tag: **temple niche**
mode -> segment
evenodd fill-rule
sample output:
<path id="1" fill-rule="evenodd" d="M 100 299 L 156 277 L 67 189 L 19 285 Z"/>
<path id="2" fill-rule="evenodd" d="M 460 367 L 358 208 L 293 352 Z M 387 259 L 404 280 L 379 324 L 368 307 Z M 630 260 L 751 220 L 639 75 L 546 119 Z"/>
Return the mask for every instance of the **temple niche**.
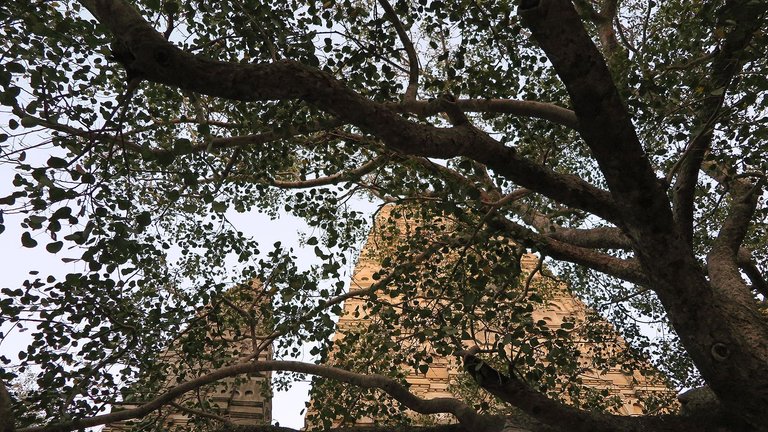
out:
<path id="1" fill-rule="evenodd" d="M 647 361 L 630 358 L 628 346 L 611 326 L 570 293 L 566 284 L 548 275 L 535 255 L 523 253 L 519 256 L 519 294 L 538 299 L 531 310 L 527 325 L 541 332 L 560 335 L 569 348 L 556 344 L 533 354 L 541 370 L 548 370 L 548 349 L 570 349 L 574 362 L 570 377 L 549 376 L 548 394 L 569 403 L 577 402 L 585 409 L 602 409 L 611 413 L 630 416 L 662 413 L 674 398 L 674 391 L 669 388 L 662 377 Z M 424 302 L 431 302 L 434 316 L 449 306 L 436 295 L 393 293 L 377 290 L 376 301 L 366 294 L 346 300 L 337 327 L 333 347 L 329 351 L 327 364 L 363 372 L 376 372 L 398 377 L 407 384 L 413 394 L 426 399 L 456 397 L 469 401 L 489 412 L 517 415 L 521 420 L 507 425 L 509 430 L 525 431 L 525 425 L 532 420 L 512 408 L 505 407 L 477 387 L 462 367 L 458 356 L 430 347 L 430 341 L 408 339 L 407 331 L 392 324 L 398 319 L 380 319 L 379 314 L 403 311 Z M 387 400 L 387 396 L 378 390 L 366 395 L 321 379 L 316 379 L 305 419 L 305 429 L 332 426 L 363 426 L 398 423 L 429 424 L 454 423 L 455 419 L 448 415 L 426 416 L 399 408 L 397 402 L 388 401 L 383 409 L 366 409 Z M 353 273 L 350 289 L 364 292 L 376 284 L 387 271 L 382 271 L 382 259 L 390 254 L 408 236 L 426 236 L 446 233 L 454 222 L 448 221 L 433 230 L 424 230 L 417 210 L 387 206 L 382 209 L 370 234 Z M 385 359 L 376 367 L 370 344 L 381 343 L 384 334 L 396 336 L 395 352 L 427 352 L 427 360 L 418 365 L 403 365 L 396 371 L 387 368 Z M 494 320 L 477 320 L 469 339 L 464 334 L 459 342 L 464 350 L 473 345 L 492 352 L 505 335 L 505 329 L 494 328 Z M 335 417 L 331 423 L 321 415 L 319 401 L 349 398 L 346 408 L 353 413 Z M 442 256 L 446 263 L 429 267 L 423 273 L 425 278 L 433 278 L 437 268 L 455 270 L 451 257 Z M 608 400 L 608 406 L 592 406 L 584 402 L 595 399 Z M 528 349 L 524 346 L 507 349 L 508 358 L 515 358 L 515 350 Z M 524 364 L 525 373 L 539 371 Z M 392 308 L 382 307 L 382 303 L 391 304 Z M 362 352 L 362 359 L 355 359 Z"/>

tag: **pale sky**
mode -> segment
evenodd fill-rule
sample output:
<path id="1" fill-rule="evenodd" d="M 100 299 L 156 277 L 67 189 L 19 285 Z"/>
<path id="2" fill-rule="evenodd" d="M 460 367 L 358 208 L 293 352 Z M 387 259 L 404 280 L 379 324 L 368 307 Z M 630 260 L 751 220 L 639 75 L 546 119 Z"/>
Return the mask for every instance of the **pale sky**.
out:
<path id="1" fill-rule="evenodd" d="M 18 288 L 30 276 L 28 271 L 37 270 L 43 278 L 48 274 L 59 275 L 82 270 L 76 263 L 62 263 L 61 258 L 67 255 L 66 248 L 55 255 L 47 252 L 43 246 L 48 238 L 40 238 L 38 247 L 31 249 L 22 246 L 20 240 L 22 231 L 18 224 L 24 217 L 20 215 L 5 215 L 6 230 L 0 236 L 0 254 L 2 254 L 2 266 L 0 272 L 0 287 Z M 284 214 L 277 221 L 270 220 L 268 216 L 256 213 L 238 214 L 230 211 L 228 218 L 239 228 L 256 239 L 265 250 L 269 250 L 271 245 L 279 240 L 283 245 L 293 247 L 300 264 L 307 266 L 317 261 L 312 246 L 304 248 L 299 246 L 300 233 L 312 234 L 310 228 L 300 219 Z M 308 382 L 295 383 L 289 391 L 275 393 L 273 401 L 273 422 L 278 422 L 282 426 L 301 428 L 303 424 L 303 417 L 300 413 L 304 408 L 310 386 Z M 28 332 L 11 331 L 0 346 L 0 350 L 7 356 L 15 360 L 17 351 L 25 349 L 30 340 Z M 7 196 L 11 191 L 12 169 L 7 165 L 0 164 L 0 196 Z M 362 211 L 372 212 L 375 206 L 370 203 L 359 201 L 353 204 Z M 313 361 L 306 348 L 305 354 L 296 360 Z M 8 327 L 5 323 L 0 322 L 0 327 L 5 334 Z M 349 276 L 353 270 L 352 263 L 345 270 Z M 38 232 L 42 237 L 48 234 Z"/>

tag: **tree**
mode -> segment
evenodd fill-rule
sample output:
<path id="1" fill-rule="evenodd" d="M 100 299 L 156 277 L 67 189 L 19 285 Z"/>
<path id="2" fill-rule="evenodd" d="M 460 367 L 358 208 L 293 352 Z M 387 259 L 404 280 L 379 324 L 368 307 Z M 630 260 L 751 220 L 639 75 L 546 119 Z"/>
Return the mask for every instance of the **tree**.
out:
<path id="1" fill-rule="evenodd" d="M 26 366 L 39 366 L 38 389 L 24 408 L 53 420 L 47 428 L 34 423 L 16 403 L 18 430 L 71 430 L 104 423 L 97 410 L 120 396 L 121 383 L 146 379 L 161 348 L 181 337 L 190 359 L 204 358 L 205 332 L 186 332 L 201 313 L 215 318 L 226 306 L 226 287 L 259 278 L 275 298 L 270 310 L 275 332 L 258 340 L 285 356 L 299 343 L 317 343 L 326 355 L 335 312 L 346 294 L 342 267 L 365 231 L 364 217 L 346 204 L 360 193 L 386 202 L 419 202 L 426 233 L 384 259 L 378 287 L 401 295 L 428 266 L 454 265 L 443 285 L 453 304 L 469 303 L 473 310 L 497 311 L 492 289 L 520 286 L 517 261 L 524 248 L 547 258 L 553 269 L 570 273 L 575 291 L 597 308 L 652 320 L 673 335 L 654 341 L 624 320 L 624 334 L 681 388 L 703 382 L 716 394 L 717 406 L 706 414 L 624 418 L 572 406 L 543 393 L 517 375 L 500 373 L 473 351 L 463 352 L 470 375 L 495 374 L 496 380 L 477 380 L 482 388 L 537 420 L 544 430 L 765 430 L 768 423 L 768 326 L 765 313 L 766 213 L 763 188 L 766 168 L 766 2 L 750 0 L 698 2 L 522 0 L 516 7 L 505 1 L 341 1 L 231 2 L 84 0 L 77 2 L 4 2 L 0 9 L 4 44 L 0 82 L 9 117 L 2 159 L 18 168 L 3 212 L 23 214 L 21 245 L 32 248 L 49 236 L 45 249 L 81 266 L 64 278 L 32 278 L 21 289 L 3 289 L 2 319 L 35 323 L 34 341 L 20 356 Z M 278 360 L 225 365 L 177 386 L 129 415 L 144 416 L 186 391 L 238 373 L 277 370 L 315 374 L 364 387 L 377 387 L 416 410 L 452 412 L 468 430 L 492 430 L 498 423 L 457 399 L 440 406 L 412 399 L 388 378 L 310 364 Z M 322 233 L 306 239 L 323 263 L 306 271 L 299 268 L 283 245 L 261 254 L 258 243 L 228 223 L 228 214 L 254 209 L 297 214 Z M 396 319 L 410 323 L 414 334 L 449 347 L 450 334 L 431 331 L 422 313 L 404 311 Z M 471 314 L 468 309 L 446 328 L 461 328 Z"/>

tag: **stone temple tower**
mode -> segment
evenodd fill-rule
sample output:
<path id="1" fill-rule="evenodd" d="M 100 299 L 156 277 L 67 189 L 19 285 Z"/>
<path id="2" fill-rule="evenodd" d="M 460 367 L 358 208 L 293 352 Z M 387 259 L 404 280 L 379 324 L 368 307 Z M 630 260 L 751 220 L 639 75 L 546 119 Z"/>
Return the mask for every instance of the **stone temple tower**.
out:
<path id="1" fill-rule="evenodd" d="M 196 361 L 184 355 L 184 339 L 178 339 L 161 353 L 158 367 L 167 368 L 168 372 L 148 398 L 155 397 L 179 382 L 201 375 L 219 366 L 231 365 L 247 359 L 269 360 L 272 356 L 272 349 L 270 345 L 254 352 L 254 338 L 265 331 L 269 321 L 269 299 L 262 289 L 261 283 L 255 280 L 252 284 L 233 287 L 223 294 L 218 306 L 209 305 L 200 312 L 193 325 L 186 329 L 185 333 L 201 332 L 206 341 L 207 359 Z M 188 393 L 144 419 L 153 422 L 156 427 L 163 431 L 216 430 L 219 425 L 216 421 L 205 424 L 206 419 L 225 419 L 235 425 L 262 425 L 271 423 L 271 403 L 270 372 L 265 372 L 224 380 L 195 392 Z M 113 405 L 112 412 L 134 408 L 146 402 L 139 392 L 127 396 L 124 402 Z M 101 431 L 110 432 L 133 430 L 143 420 L 129 420 L 108 425 Z"/>
<path id="2" fill-rule="evenodd" d="M 531 314 L 533 322 L 545 322 L 547 327 L 557 330 L 566 320 L 576 328 L 588 321 L 597 319 L 599 325 L 606 326 L 611 337 L 603 340 L 599 345 L 592 344 L 581 348 L 578 363 L 582 366 L 579 378 L 584 386 L 614 400 L 609 411 L 621 415 L 637 415 L 648 414 L 643 401 L 652 398 L 670 400 L 675 394 L 649 364 L 641 361 L 643 372 L 637 369 L 629 370 L 621 365 L 594 365 L 595 353 L 627 351 L 627 345 L 609 324 L 601 320 L 580 301 L 572 295 L 564 284 L 542 276 L 542 270 L 535 255 L 523 254 L 521 260 L 522 278 L 529 278 L 531 290 L 546 291 L 544 302 L 535 307 Z M 433 355 L 427 370 L 404 369 L 405 380 L 409 386 L 409 390 L 418 397 L 429 399 L 445 397 L 457 397 L 456 392 L 461 392 L 459 383 L 468 379 L 456 357 Z M 383 242 L 379 229 L 388 223 L 397 225 L 396 231 L 403 235 L 413 234 L 413 224 L 419 224 L 405 216 L 390 217 L 393 207 L 389 206 L 382 209 L 354 270 L 350 289 L 365 290 L 377 282 L 375 275 L 382 269 L 380 248 L 390 247 Z M 359 331 L 375 320 L 368 309 L 370 305 L 365 297 L 346 299 L 338 322 L 335 340 L 343 340 L 351 332 Z M 386 417 L 358 417 L 335 420 L 333 426 L 370 425 L 386 422 Z M 318 402 L 332 395 L 319 394 L 315 391 L 309 406 L 305 426 L 308 430 L 317 425 Z M 453 422 L 449 417 L 434 417 L 428 418 L 412 413 L 414 424 L 422 421 L 426 424 Z M 329 364 L 341 364 L 343 359 L 331 350 Z"/>

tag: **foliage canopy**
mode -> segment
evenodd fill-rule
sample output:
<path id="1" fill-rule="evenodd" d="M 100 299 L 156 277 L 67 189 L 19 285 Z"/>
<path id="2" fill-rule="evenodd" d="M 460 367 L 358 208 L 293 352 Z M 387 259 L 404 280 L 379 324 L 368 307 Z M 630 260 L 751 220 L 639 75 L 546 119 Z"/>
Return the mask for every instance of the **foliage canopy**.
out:
<path id="1" fill-rule="evenodd" d="M 439 354 L 454 354 L 475 319 L 501 320 L 504 329 L 495 354 L 463 356 L 479 386 L 534 419 L 541 430 L 764 430 L 768 422 L 768 324 L 765 313 L 766 207 L 767 3 L 762 1 L 545 0 L 499 1 L 314 1 L 79 0 L 1 3 L 0 103 L 4 106 L 0 161 L 16 170 L 12 186 L 3 184 L 3 216 L 21 215 L 21 246 L 44 248 L 80 269 L 61 278 L 35 275 L 21 287 L 2 288 L 0 318 L 11 325 L 34 326 L 32 343 L 14 359 L 4 350 L 0 366 L 5 381 L 31 367 L 37 384 L 13 404 L 17 429 L 32 432 L 49 423 L 63 431 L 104 423 L 100 408 L 125 396 L 128 383 L 147 400 L 159 396 L 157 358 L 173 342 L 202 375 L 216 369 L 221 375 L 271 370 L 314 374 L 366 388 L 386 387 L 366 373 L 396 374 L 429 364 L 431 351 L 396 352 L 391 339 L 396 324 Z M 619 418 L 601 412 L 611 401 L 563 398 L 539 385 L 576 374 L 571 345 L 527 319 L 534 296 L 524 295 L 518 261 L 523 252 L 536 252 L 589 304 L 615 323 L 636 352 L 651 358 L 677 389 L 707 384 L 718 398 L 705 414 Z M 367 216 L 354 206 L 361 199 L 412 205 L 422 221 L 418 233 L 384 255 L 376 287 L 395 298 L 435 289 L 443 297 L 439 306 L 392 309 L 380 304 L 381 328 L 361 357 L 383 361 L 347 365 L 352 372 L 287 361 L 301 344 L 316 344 L 319 358 L 327 356 L 341 300 L 349 295 L 346 270 L 369 227 Z M 297 264 L 293 251 L 282 244 L 264 245 L 229 222 L 233 214 L 255 212 L 296 215 L 315 230 L 304 241 L 321 263 L 308 269 Z M 257 320 L 270 325 L 274 333 L 252 338 L 262 350 L 274 341 L 275 361 L 230 365 L 210 354 L 213 341 L 199 324 L 201 315 L 236 332 Z M 455 415 L 467 430 L 495 430 L 494 414 L 456 400 L 434 409 Z M 233 316 L 229 287 L 259 279 L 272 300 Z M 480 377 L 509 352 L 527 353 L 512 366 L 521 369 L 495 384 Z M 346 404 L 329 400 L 328 416 L 344 415 Z M 647 322 L 662 336 L 649 337 Z M 19 244 L 5 235 L 6 248 Z M 535 353 L 545 346 L 546 362 Z M 389 406 L 366 406 L 383 413 Z"/>

